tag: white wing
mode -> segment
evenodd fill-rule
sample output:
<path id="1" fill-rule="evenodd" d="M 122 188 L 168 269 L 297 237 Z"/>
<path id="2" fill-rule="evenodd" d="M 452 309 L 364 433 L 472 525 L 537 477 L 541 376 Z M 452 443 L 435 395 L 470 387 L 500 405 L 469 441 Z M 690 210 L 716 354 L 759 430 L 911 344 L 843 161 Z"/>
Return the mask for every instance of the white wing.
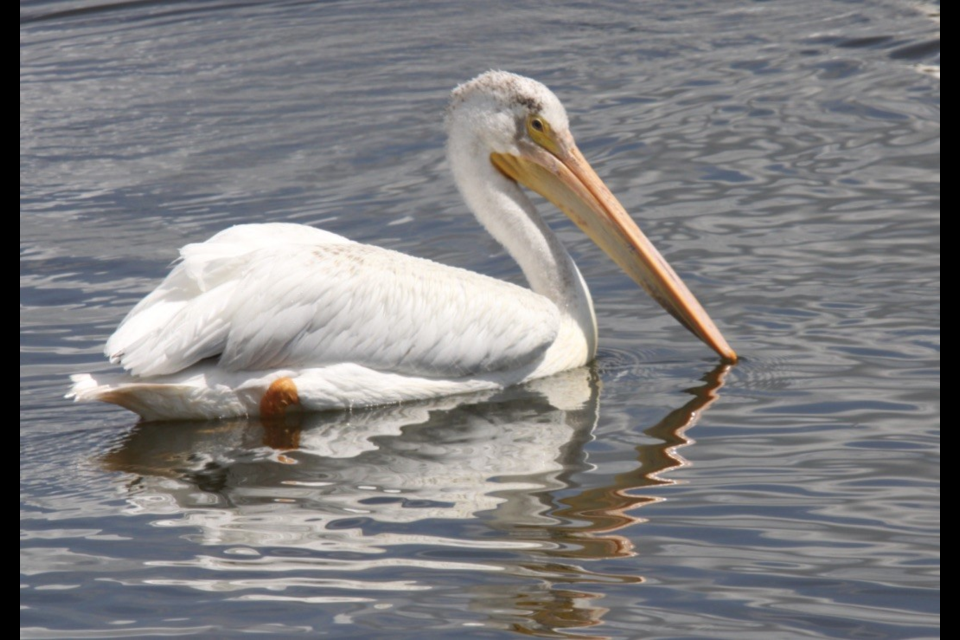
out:
<path id="1" fill-rule="evenodd" d="M 137 376 L 172 374 L 207 358 L 219 357 L 219 367 L 229 371 L 255 371 L 355 363 L 377 370 L 428 376 L 458 377 L 520 367 L 539 358 L 556 338 L 561 314 L 551 301 L 524 288 L 478 274 L 362 244 L 307 226 L 284 224 L 234 226 L 203 243 L 184 247 L 181 261 L 158 288 L 133 309 L 106 345 L 107 356 Z"/>

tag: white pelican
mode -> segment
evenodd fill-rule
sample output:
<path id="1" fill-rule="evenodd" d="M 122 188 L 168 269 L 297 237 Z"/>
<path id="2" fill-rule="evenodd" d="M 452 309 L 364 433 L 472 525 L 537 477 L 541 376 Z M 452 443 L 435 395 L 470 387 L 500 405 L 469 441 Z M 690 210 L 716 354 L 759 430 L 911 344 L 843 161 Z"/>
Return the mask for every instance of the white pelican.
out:
<path id="1" fill-rule="evenodd" d="M 596 356 L 597 326 L 590 293 L 573 260 L 518 186 L 519 182 L 553 202 L 672 315 L 728 362 L 737 358 L 704 310 L 581 155 L 569 130 L 567 113 L 556 96 L 538 81 L 505 72 L 490 71 L 454 89 L 447 116 L 449 162 L 462 195 L 477 218 L 519 264 L 531 289 L 362 243 L 306 226 L 276 223 L 235 226 L 181 250 L 181 260 L 158 288 L 135 306 L 106 344 L 105 354 L 128 373 L 74 376 L 70 398 L 118 403 L 148 420 L 284 414 L 288 409 L 319 410 L 384 404 L 504 387 L 584 365 Z"/>

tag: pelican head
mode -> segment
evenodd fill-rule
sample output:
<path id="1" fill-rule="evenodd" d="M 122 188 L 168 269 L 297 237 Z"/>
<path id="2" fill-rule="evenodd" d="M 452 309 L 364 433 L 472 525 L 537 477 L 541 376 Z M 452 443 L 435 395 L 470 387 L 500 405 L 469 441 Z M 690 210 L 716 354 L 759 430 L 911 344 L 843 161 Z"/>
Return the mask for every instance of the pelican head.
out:
<path id="1" fill-rule="evenodd" d="M 450 135 L 451 153 L 468 154 L 473 157 L 486 157 L 503 178 L 535 191 L 559 208 L 617 264 L 675 318 L 728 362 L 735 362 L 737 357 L 706 312 L 676 273 L 638 227 L 581 154 L 569 129 L 569 121 L 562 103 L 546 86 L 532 79 L 501 71 L 491 71 L 455 88 L 447 116 L 447 125 Z"/>

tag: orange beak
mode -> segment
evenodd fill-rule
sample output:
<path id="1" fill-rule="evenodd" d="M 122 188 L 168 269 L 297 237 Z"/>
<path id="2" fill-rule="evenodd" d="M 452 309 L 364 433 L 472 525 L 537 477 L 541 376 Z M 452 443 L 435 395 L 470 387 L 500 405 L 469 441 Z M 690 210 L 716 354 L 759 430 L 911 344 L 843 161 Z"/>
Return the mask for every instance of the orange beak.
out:
<path id="1" fill-rule="evenodd" d="M 569 134 L 561 135 L 550 132 L 550 138 L 539 144 L 523 143 L 520 155 L 493 153 L 490 160 L 504 175 L 542 195 L 567 215 L 620 267 L 676 319 L 715 351 L 727 362 L 736 362 L 738 358 L 701 305 L 665 259 L 641 231 L 582 155 Z"/>

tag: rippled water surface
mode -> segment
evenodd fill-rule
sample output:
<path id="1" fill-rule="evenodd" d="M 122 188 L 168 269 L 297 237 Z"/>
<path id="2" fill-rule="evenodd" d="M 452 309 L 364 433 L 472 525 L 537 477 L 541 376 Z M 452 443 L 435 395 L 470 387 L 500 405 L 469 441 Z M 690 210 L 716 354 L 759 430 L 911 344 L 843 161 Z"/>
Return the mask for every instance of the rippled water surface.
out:
<path id="1" fill-rule="evenodd" d="M 97 2 L 64 0 L 20 3 L 20 636 L 26 638 L 289 635 L 353 638 L 934 638 L 940 636 L 940 4 L 889 0 L 569 2 Z M 257 422 L 142 424 L 115 406 L 73 404 L 63 399 L 70 373 L 107 370 L 100 346 L 131 305 L 157 283 L 179 248 L 234 223 L 280 220 L 313 224 L 350 237 L 520 282 L 519 271 L 467 213 L 446 170 L 442 115 L 450 87 L 488 68 L 507 68 L 543 80 L 566 102 L 581 149 L 692 287 L 745 360 L 728 369 L 653 304 L 566 220 L 550 216 L 594 290 L 602 348 L 595 366 L 508 392 L 269 424 Z"/>

